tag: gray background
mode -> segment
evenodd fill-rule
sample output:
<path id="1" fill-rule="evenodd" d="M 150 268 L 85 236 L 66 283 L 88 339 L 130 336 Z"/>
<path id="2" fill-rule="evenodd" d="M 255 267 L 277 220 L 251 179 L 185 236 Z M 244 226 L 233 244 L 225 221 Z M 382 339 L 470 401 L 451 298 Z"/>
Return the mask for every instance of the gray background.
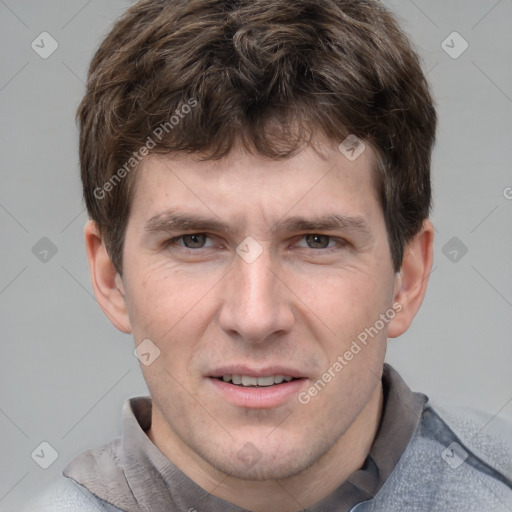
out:
<path id="1" fill-rule="evenodd" d="M 105 442 L 118 434 L 121 405 L 128 397 L 147 393 L 133 352 L 132 338 L 115 330 L 99 308 L 92 294 L 82 236 L 86 217 L 82 202 L 77 159 L 77 132 L 73 116 L 84 89 L 86 70 L 93 52 L 111 24 L 131 2 L 119 0 L 60 1 L 0 0 L 0 53 L 1 170 L 0 209 L 1 243 L 0 296 L 2 349 L 0 361 L 0 509 L 16 508 L 57 474 L 74 454 Z M 433 165 L 435 204 L 433 219 L 437 231 L 434 268 L 425 302 L 410 331 L 390 344 L 388 360 L 398 369 L 413 389 L 425 392 L 436 402 L 476 407 L 503 417 L 512 417 L 512 265 L 512 199 L 512 139 L 512 0 L 397 0 L 385 2 L 393 8 L 421 54 L 438 103 L 440 129 Z M 42 59 L 30 46 L 43 30 L 49 32 L 60 46 L 48 59 Z M 46 471 L 31 458 L 31 453 L 45 440 L 60 454 Z M 455 60 L 440 45 L 455 30 L 469 43 L 469 48 Z M 462 48 L 460 39 L 451 37 L 446 42 L 454 53 Z M 58 252 L 41 253 L 48 241 L 38 242 L 45 236 L 54 244 Z"/>

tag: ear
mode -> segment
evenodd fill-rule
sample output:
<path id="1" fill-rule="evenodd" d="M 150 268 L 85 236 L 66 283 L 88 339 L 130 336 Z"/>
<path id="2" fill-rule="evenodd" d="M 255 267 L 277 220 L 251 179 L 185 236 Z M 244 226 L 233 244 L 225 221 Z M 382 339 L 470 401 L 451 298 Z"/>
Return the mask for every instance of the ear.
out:
<path id="1" fill-rule="evenodd" d="M 95 296 L 101 308 L 114 326 L 121 331 L 125 333 L 131 333 L 131 327 L 127 310 L 125 293 L 122 280 L 115 268 L 108 254 L 96 224 L 94 221 L 88 221 L 84 231 L 85 242 L 92 284 Z"/>
<path id="2" fill-rule="evenodd" d="M 396 307 L 397 315 L 390 321 L 388 329 L 388 337 L 392 338 L 397 337 L 404 333 L 410 326 L 423 301 L 425 295 L 433 261 L 433 251 L 434 229 L 432 224 L 429 220 L 425 220 L 421 230 L 405 248 L 403 262 L 400 272 L 396 274 L 395 280 L 394 301 Z"/>

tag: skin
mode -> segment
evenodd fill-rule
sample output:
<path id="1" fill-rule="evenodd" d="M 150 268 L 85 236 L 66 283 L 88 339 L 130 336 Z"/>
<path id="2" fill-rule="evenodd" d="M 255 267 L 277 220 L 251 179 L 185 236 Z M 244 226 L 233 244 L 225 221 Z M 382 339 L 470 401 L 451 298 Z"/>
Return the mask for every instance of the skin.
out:
<path id="1" fill-rule="evenodd" d="M 122 278 L 116 273 L 94 222 L 87 223 L 85 237 L 93 287 L 99 303 L 111 322 L 123 332 L 132 333 L 136 344 L 148 338 L 160 349 L 160 356 L 149 366 L 141 365 L 153 402 L 152 427 L 146 434 L 175 465 L 210 493 L 254 512 L 292 512 L 310 506 L 329 494 L 362 466 L 374 439 L 382 411 L 381 375 L 388 337 L 397 337 L 407 330 L 423 299 L 432 265 L 433 227 L 428 220 L 406 249 L 401 273 L 394 273 L 382 211 L 373 184 L 374 155 L 370 147 L 352 163 L 339 152 L 335 143 L 322 143 L 318 152 L 309 147 L 290 159 L 278 162 L 236 150 L 220 161 L 203 161 L 182 155 L 146 157 L 138 171 L 136 189 L 126 232 Z M 292 366 L 306 376 L 301 391 L 307 390 L 349 347 L 358 334 L 374 324 L 396 302 L 402 309 L 308 404 L 301 404 L 296 396 L 273 408 L 245 408 L 228 403 L 214 390 L 208 377 L 213 368 L 230 363 L 243 363 L 256 368 L 277 364 Z M 225 223 L 226 229 L 206 233 L 207 238 L 174 238 L 204 230 L 149 232 L 144 228 L 149 219 L 171 208 L 178 213 L 199 215 Z M 298 215 L 309 219 L 324 215 L 360 217 L 368 227 L 368 233 L 343 227 L 316 231 L 276 230 L 277 223 Z M 263 251 L 253 263 L 246 263 L 235 250 L 248 235 L 256 240 Z M 253 465 L 237 456 L 246 443 L 251 443 L 258 459 Z"/>

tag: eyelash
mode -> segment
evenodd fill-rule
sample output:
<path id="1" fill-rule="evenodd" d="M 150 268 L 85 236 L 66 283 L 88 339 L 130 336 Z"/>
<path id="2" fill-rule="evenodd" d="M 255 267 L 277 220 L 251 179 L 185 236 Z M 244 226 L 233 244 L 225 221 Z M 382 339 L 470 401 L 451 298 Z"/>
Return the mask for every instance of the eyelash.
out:
<path id="1" fill-rule="evenodd" d="M 320 233 L 307 233 L 300 236 L 300 241 L 309 236 L 313 236 L 326 237 L 329 239 L 329 243 L 334 242 L 336 243 L 338 247 L 313 248 L 311 247 L 301 247 L 304 248 L 309 249 L 320 252 L 327 252 L 337 248 L 348 246 L 350 244 L 346 240 L 329 235 L 325 235 Z M 174 237 L 166 241 L 163 245 L 165 249 L 171 248 L 172 246 L 176 246 L 182 249 L 193 251 L 198 251 L 202 249 L 208 248 L 209 247 L 190 248 L 183 245 L 178 244 L 178 242 L 182 241 L 184 237 L 189 236 L 206 236 L 206 238 L 211 240 L 211 238 L 208 234 L 204 233 L 190 233 Z"/>

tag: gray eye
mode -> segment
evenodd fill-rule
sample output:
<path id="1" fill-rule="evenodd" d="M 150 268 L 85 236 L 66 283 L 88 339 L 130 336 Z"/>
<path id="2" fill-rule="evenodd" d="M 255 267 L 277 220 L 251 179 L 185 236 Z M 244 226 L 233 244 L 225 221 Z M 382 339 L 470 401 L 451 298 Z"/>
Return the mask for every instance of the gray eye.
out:
<path id="1" fill-rule="evenodd" d="M 197 248 L 201 248 L 205 245 L 207 237 L 203 234 L 190 234 L 188 235 L 183 235 L 182 237 L 183 243 L 185 247 L 194 249 Z"/>
<path id="2" fill-rule="evenodd" d="M 305 236 L 306 242 L 309 247 L 322 249 L 328 247 L 330 242 L 330 237 L 326 235 L 311 234 Z"/>

